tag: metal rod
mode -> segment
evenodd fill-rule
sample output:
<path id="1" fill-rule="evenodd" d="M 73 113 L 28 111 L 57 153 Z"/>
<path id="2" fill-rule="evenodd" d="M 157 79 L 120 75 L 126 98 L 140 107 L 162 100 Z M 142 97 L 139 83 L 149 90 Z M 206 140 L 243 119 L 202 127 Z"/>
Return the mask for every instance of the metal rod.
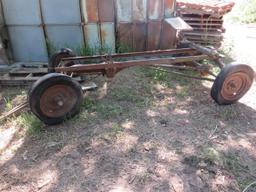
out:
<path id="1" fill-rule="evenodd" d="M 181 73 L 174 71 L 170 71 L 162 69 L 161 69 L 154 67 L 150 67 L 152 68 L 159 71 L 170 73 L 179 75 L 184 77 L 193 79 L 202 80 L 213 82 L 216 80 L 208 78 L 194 76 L 185 74 L 186 73 Z"/>
<path id="2" fill-rule="evenodd" d="M 205 47 L 192 42 L 187 40 L 184 40 L 185 43 L 188 43 L 191 48 L 193 48 L 198 51 L 209 56 L 210 59 L 215 62 L 216 65 L 221 69 L 226 65 L 219 59 L 223 56 L 219 54 L 218 51 L 210 49 Z"/>
<path id="3" fill-rule="evenodd" d="M 113 70 L 119 71 L 130 67 L 147 65 L 168 64 L 174 64 L 186 62 L 197 61 L 203 60 L 208 58 L 208 56 L 206 55 L 197 55 L 199 56 L 195 56 L 175 57 L 163 58 L 151 59 L 133 60 L 118 62 L 111 62 L 111 64 L 106 62 L 98 64 L 78 65 L 74 65 L 70 67 L 58 67 L 56 68 L 56 72 L 73 72 L 81 74 L 82 73 L 95 71 L 96 72 L 100 71 Z"/>
<path id="4" fill-rule="evenodd" d="M 174 54 L 188 53 L 192 52 L 196 52 L 196 50 L 191 48 L 184 48 L 182 49 L 174 49 L 164 50 L 148 51 L 142 52 L 124 53 L 120 54 L 102 55 L 91 56 L 77 57 L 63 58 L 62 61 L 83 61 L 97 59 L 101 59 L 105 57 L 110 57 L 114 59 L 130 57 L 145 56 L 145 57 L 148 56 L 152 57 L 153 56 L 163 55 Z"/>
<path id="5" fill-rule="evenodd" d="M 170 68 L 174 69 L 183 70 L 198 71 L 199 71 L 197 68 L 193 67 L 184 66 L 170 65 L 163 64 L 157 65 L 158 64 L 154 65 L 151 66 L 155 67 Z"/>

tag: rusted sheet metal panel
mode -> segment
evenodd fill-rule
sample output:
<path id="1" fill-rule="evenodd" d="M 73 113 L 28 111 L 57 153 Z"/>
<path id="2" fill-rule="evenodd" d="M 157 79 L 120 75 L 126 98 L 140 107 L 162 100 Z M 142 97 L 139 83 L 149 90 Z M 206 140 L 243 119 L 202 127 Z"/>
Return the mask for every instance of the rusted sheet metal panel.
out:
<path id="1" fill-rule="evenodd" d="M 132 22 L 132 0 L 116 0 L 116 4 L 117 20 L 119 22 Z"/>
<path id="2" fill-rule="evenodd" d="M 159 21 L 151 22 L 153 21 L 149 22 L 148 23 L 148 29 L 147 46 L 147 50 L 156 50 L 160 48 L 159 46 L 160 46 L 161 33 L 162 23 L 161 21 L 157 22 Z"/>
<path id="3" fill-rule="evenodd" d="M 164 20 L 163 25 L 161 39 L 161 43 L 160 48 L 163 49 L 175 48 L 176 46 L 176 42 L 177 40 L 176 35 L 176 31 L 170 27 L 170 25 L 166 22 Z"/>
<path id="4" fill-rule="evenodd" d="M 91 23 L 84 26 L 84 31 L 86 46 L 87 44 L 90 48 L 97 49 L 100 45 L 99 29 L 98 24 L 94 23 Z"/>
<path id="5" fill-rule="evenodd" d="M 146 23 L 134 23 L 133 26 L 133 50 L 136 51 L 144 51 L 146 48 L 146 44 L 147 34 L 146 25 L 147 27 Z"/>
<path id="6" fill-rule="evenodd" d="M 94 23 L 98 22 L 99 19 L 98 14 L 98 0 L 82 0 L 81 3 L 82 9 L 82 13 L 84 20 L 85 23 Z"/>
<path id="7" fill-rule="evenodd" d="M 162 20 L 164 16 L 164 11 L 163 9 L 164 7 L 163 2 L 164 4 L 163 0 L 148 0 L 148 18 L 151 20 Z"/>
<path id="8" fill-rule="evenodd" d="M 133 20 L 136 21 L 140 21 L 145 22 L 147 18 L 147 0 L 133 0 Z"/>
<path id="9" fill-rule="evenodd" d="M 133 38 L 133 32 L 132 28 L 133 24 L 131 23 L 119 23 L 117 27 L 118 44 L 119 48 L 122 49 L 126 49 L 126 48 L 130 50 L 131 48 L 132 50 L 133 44 L 132 40 Z"/>
<path id="10" fill-rule="evenodd" d="M 175 0 L 164 0 L 164 14 L 166 18 L 172 17 L 174 15 L 175 7 Z"/>
<path id="11" fill-rule="evenodd" d="M 99 18 L 100 22 L 114 22 L 115 18 L 114 20 L 114 10 L 115 12 L 114 7 L 115 7 L 114 4 L 114 0 L 98 0 L 98 4 Z"/>
<path id="12" fill-rule="evenodd" d="M 115 27 L 114 23 L 101 23 L 101 28 L 100 32 L 101 36 L 101 40 L 102 46 L 108 50 L 108 52 L 115 52 Z"/>

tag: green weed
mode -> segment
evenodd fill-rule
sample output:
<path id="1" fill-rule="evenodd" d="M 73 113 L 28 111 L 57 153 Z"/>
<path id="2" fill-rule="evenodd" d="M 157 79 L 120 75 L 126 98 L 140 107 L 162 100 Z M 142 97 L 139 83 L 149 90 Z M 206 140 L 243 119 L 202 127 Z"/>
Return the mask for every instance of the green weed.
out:
<path id="1" fill-rule="evenodd" d="M 96 111 L 99 116 L 105 119 L 109 119 L 114 117 L 117 116 L 121 115 L 123 113 L 123 109 L 122 107 L 115 104 L 107 103 L 100 103 L 96 105 Z"/>
<path id="2" fill-rule="evenodd" d="M 139 183 L 144 184 L 148 181 L 147 180 L 151 177 L 151 174 L 147 171 L 144 172 L 137 176 L 138 178 Z"/>
<path id="3" fill-rule="evenodd" d="M 47 50 L 50 55 L 52 55 L 58 51 L 58 49 L 54 44 L 54 43 L 48 40 L 46 40 L 46 44 Z"/>
<path id="4" fill-rule="evenodd" d="M 43 125 L 41 121 L 35 116 L 31 113 L 25 113 L 21 115 L 18 119 L 18 123 L 24 128 L 25 128 L 29 136 L 30 135 L 39 135 L 42 131 L 42 127 Z"/>
<path id="5" fill-rule="evenodd" d="M 8 111 L 10 111 L 13 107 L 12 102 L 10 98 L 4 98 L 6 109 Z"/>
<path id="6" fill-rule="evenodd" d="M 77 51 L 78 55 L 83 56 L 91 56 L 97 53 L 97 49 L 96 48 L 92 48 L 87 45 L 85 45 L 85 46 L 77 48 Z"/>
<path id="7" fill-rule="evenodd" d="M 118 42 L 116 52 L 119 53 L 126 53 L 134 51 L 132 50 L 134 49 L 130 46 L 125 44 L 119 43 Z"/>
<path id="8" fill-rule="evenodd" d="M 112 133 L 115 135 L 117 135 L 123 132 L 123 128 L 117 124 L 113 124 L 111 128 Z"/>
<path id="9" fill-rule="evenodd" d="M 236 153 L 228 152 L 227 153 L 223 155 L 223 165 L 225 169 L 231 171 L 234 175 L 235 176 L 241 190 L 243 190 L 246 186 L 252 182 L 254 178 L 250 173 L 249 167 L 247 165 L 243 165 L 241 162 L 241 161 Z"/>

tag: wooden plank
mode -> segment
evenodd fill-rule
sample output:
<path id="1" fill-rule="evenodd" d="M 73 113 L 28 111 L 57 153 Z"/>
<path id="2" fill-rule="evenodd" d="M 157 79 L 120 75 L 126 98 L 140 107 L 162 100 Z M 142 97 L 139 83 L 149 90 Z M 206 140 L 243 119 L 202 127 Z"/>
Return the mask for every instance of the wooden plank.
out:
<path id="1" fill-rule="evenodd" d="M 187 17 L 181 16 L 181 18 L 187 22 L 192 21 L 201 21 L 216 22 L 223 22 L 223 19 L 213 18 L 207 17 L 209 18 L 195 17 Z"/>
<path id="2" fill-rule="evenodd" d="M 216 33 L 212 32 L 213 33 L 209 32 L 182 32 L 183 35 L 190 36 L 202 36 L 217 37 L 222 37 L 223 36 L 221 32 L 214 32 Z"/>
<path id="3" fill-rule="evenodd" d="M 8 73 L 11 75 L 15 75 L 18 74 L 16 75 L 23 74 L 31 74 L 29 73 L 37 74 L 48 73 L 48 68 L 37 68 L 39 69 L 34 68 L 32 69 L 23 68 L 19 69 L 14 69 Z"/>

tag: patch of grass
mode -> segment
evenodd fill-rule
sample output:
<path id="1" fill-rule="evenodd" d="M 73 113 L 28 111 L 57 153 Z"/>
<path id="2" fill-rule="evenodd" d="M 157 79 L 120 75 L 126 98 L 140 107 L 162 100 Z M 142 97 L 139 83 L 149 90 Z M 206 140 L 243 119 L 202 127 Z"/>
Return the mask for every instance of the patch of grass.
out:
<path id="1" fill-rule="evenodd" d="M 117 53 L 126 53 L 134 51 L 133 50 L 133 48 L 131 46 L 120 43 L 117 44 L 117 50 L 116 48 Z"/>
<path id="2" fill-rule="evenodd" d="M 183 98 L 187 96 L 188 96 L 189 90 L 190 90 L 190 86 L 182 86 L 184 87 L 180 87 L 178 90 L 177 88 L 175 92 L 178 97 L 182 97 Z"/>
<path id="3" fill-rule="evenodd" d="M 164 86 L 173 88 L 178 84 L 182 86 L 191 84 L 191 79 L 183 77 L 177 74 L 171 73 L 170 73 L 167 71 L 162 70 L 161 68 L 158 69 L 146 68 L 147 67 L 143 68 L 143 72 L 145 75 L 147 77 L 152 79 L 155 84 L 155 82 L 159 83 Z M 186 72 L 186 74 L 191 75 L 195 75 L 194 72 Z"/>
<path id="4" fill-rule="evenodd" d="M 220 107 L 219 109 L 219 113 L 222 118 L 227 121 L 237 119 L 235 118 L 239 117 L 239 112 L 232 106 L 226 106 L 224 107 Z"/>
<path id="5" fill-rule="evenodd" d="M 145 106 L 149 106 L 150 104 L 150 98 L 149 98 L 145 96 L 141 95 L 132 89 L 125 88 L 121 88 L 123 89 L 114 90 L 111 94 L 114 100 L 119 101 L 125 101 L 130 102 L 136 105 L 137 106 L 141 107 Z"/>
<path id="6" fill-rule="evenodd" d="M 222 154 L 220 153 L 215 149 L 211 147 L 209 147 L 204 149 L 203 148 L 203 153 L 202 155 L 203 159 L 207 160 L 209 162 L 221 165 L 222 163 Z"/>
<path id="7" fill-rule="evenodd" d="M 85 98 L 82 104 L 82 109 L 84 109 L 90 112 L 93 110 L 96 104 L 96 102 L 90 98 L 88 97 L 86 98 Z"/>
<path id="8" fill-rule="evenodd" d="M 115 103 L 107 103 L 104 101 L 95 101 L 89 98 L 85 98 L 83 103 L 81 109 L 80 113 L 76 117 L 71 120 L 75 121 L 80 120 L 93 121 L 99 117 L 106 120 L 123 114 L 123 108 Z"/>
<path id="9" fill-rule="evenodd" d="M 87 45 L 84 46 L 77 49 L 77 51 L 78 55 L 83 56 L 91 56 L 95 54 L 96 54 L 97 50 L 96 52 L 96 48 L 92 48 Z"/>
<path id="10" fill-rule="evenodd" d="M 246 186 L 252 182 L 254 178 L 249 174 L 248 174 L 250 171 L 248 166 L 242 164 L 240 158 L 239 160 L 238 154 L 230 152 L 227 152 L 227 153 L 223 155 L 223 165 L 225 169 L 231 171 L 234 175 L 235 176 L 241 190 L 243 190 Z"/>
<path id="11" fill-rule="evenodd" d="M 107 103 L 100 103 L 96 105 L 96 111 L 98 115 L 101 115 L 99 116 L 105 119 L 109 119 L 112 118 L 116 116 L 122 115 L 123 111 L 123 108 L 120 106 L 115 104 Z"/>
<path id="12" fill-rule="evenodd" d="M 39 135 L 42 131 L 43 124 L 42 123 L 38 118 L 31 113 L 25 113 L 21 115 L 18 119 L 18 123 L 24 128 L 25 128 L 29 136 L 30 135 Z"/>
<path id="13" fill-rule="evenodd" d="M 99 48 L 98 46 L 98 50 L 99 54 L 102 54 L 100 55 L 105 54 L 110 54 L 114 52 L 114 50 L 112 48 L 105 44 L 101 45 Z"/>
<path id="14" fill-rule="evenodd" d="M 117 124 L 116 123 L 112 125 L 111 130 L 111 131 L 115 136 L 123 132 L 123 128 Z"/>
<path id="15" fill-rule="evenodd" d="M 240 165 L 239 160 L 236 154 L 229 152 L 228 153 L 224 155 L 223 162 L 224 167 L 228 170 L 233 170 L 235 171 L 239 169 Z"/>
<path id="16" fill-rule="evenodd" d="M 46 40 L 46 44 L 48 53 L 51 55 L 52 55 L 58 51 L 58 49 L 54 44 L 54 43 L 48 40 Z"/>
<path id="17" fill-rule="evenodd" d="M 10 98 L 4 98 L 6 109 L 8 111 L 10 111 L 13 107 L 12 102 Z"/>
<path id="18" fill-rule="evenodd" d="M 151 177 L 151 174 L 147 171 L 144 172 L 137 176 L 138 180 L 139 183 L 144 184 L 148 181 L 147 180 Z"/>

